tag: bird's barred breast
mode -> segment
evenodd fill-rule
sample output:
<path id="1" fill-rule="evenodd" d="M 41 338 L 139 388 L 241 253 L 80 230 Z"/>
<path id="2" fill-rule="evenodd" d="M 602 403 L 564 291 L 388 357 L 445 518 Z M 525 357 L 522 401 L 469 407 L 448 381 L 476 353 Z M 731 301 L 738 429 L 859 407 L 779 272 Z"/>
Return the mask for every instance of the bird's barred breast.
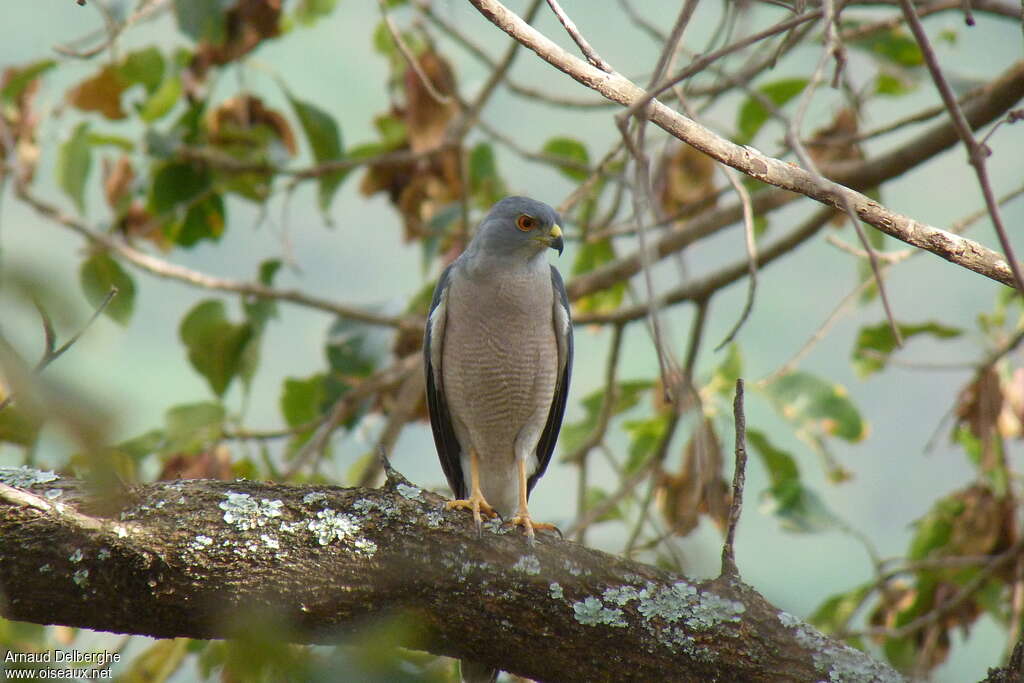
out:
<path id="1" fill-rule="evenodd" d="M 531 277 L 510 277 L 500 281 L 492 280 L 475 286 L 472 296 L 450 296 L 442 371 L 453 414 L 461 416 L 466 424 L 474 425 L 492 448 L 510 449 L 519 431 L 538 410 L 550 405 L 557 377 L 557 353 L 551 353 L 557 346 L 552 317 L 553 293 L 550 286 L 544 287 Z"/>

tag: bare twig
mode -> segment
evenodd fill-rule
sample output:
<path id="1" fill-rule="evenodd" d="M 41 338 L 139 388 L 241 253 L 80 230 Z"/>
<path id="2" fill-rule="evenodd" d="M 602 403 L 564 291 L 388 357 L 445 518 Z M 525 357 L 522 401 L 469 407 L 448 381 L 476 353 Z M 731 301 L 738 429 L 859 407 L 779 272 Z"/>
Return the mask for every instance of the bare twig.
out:
<path id="1" fill-rule="evenodd" d="M 388 12 L 385 0 L 377 0 L 383 20 L 388 31 L 403 57 L 409 66 L 414 72 L 428 94 L 438 103 L 447 105 L 453 101 L 452 96 L 440 92 L 430 78 L 423 70 L 419 60 L 406 43 L 399 30 Z"/>
<path id="2" fill-rule="evenodd" d="M 111 287 L 107 294 L 97 307 L 83 326 L 61 346 L 55 349 L 56 337 L 53 327 L 48 315 L 37 302 L 36 306 L 42 319 L 44 330 L 44 351 L 33 371 L 39 373 L 70 349 L 103 312 L 118 293 L 117 287 Z M 0 401 L 0 410 L 2 410 L 14 401 L 14 395 L 13 391 Z"/>
<path id="3" fill-rule="evenodd" d="M 422 372 L 422 359 L 417 352 L 397 361 L 387 368 L 379 371 L 362 381 L 338 399 L 333 406 L 330 413 L 321 423 L 315 432 L 296 454 L 283 473 L 283 477 L 288 479 L 318 458 L 325 448 L 332 433 L 358 406 L 362 401 L 388 388 L 404 382 L 412 372 Z"/>
<path id="4" fill-rule="evenodd" d="M 742 379 L 736 379 L 736 391 L 733 405 L 735 426 L 735 464 L 732 488 L 732 498 L 730 504 L 726 536 L 723 546 L 721 566 L 721 576 L 731 579 L 739 578 L 739 573 L 735 562 L 734 547 L 735 534 L 742 510 L 742 502 L 745 479 L 745 471 L 747 456 L 745 438 L 744 383 Z"/>
<path id="5" fill-rule="evenodd" d="M 75 232 L 91 243 L 101 245 L 134 266 L 159 277 L 175 280 L 204 289 L 229 292 L 261 298 L 286 301 L 310 308 L 321 310 L 359 322 L 390 327 L 399 327 L 406 324 L 413 324 L 399 316 L 387 316 L 313 296 L 297 290 L 279 290 L 258 283 L 248 282 L 213 276 L 172 263 L 138 250 L 105 233 L 93 231 L 84 222 L 41 200 L 30 193 L 26 187 L 20 185 L 16 190 L 19 197 L 42 215 Z"/>
<path id="6" fill-rule="evenodd" d="M 654 100 L 648 111 L 650 120 L 671 134 L 703 152 L 761 181 L 808 196 L 835 208 L 842 208 L 846 202 L 851 203 L 859 217 L 887 234 L 940 255 L 964 267 L 1006 284 L 1015 282 L 1002 256 L 982 246 L 920 223 L 890 210 L 851 188 L 836 184 L 821 188 L 809 171 L 767 156 L 749 147 L 738 146 Z M 471 0 L 472 4 L 486 17 L 558 69 L 611 99 L 630 106 L 644 96 L 643 90 L 618 73 L 607 74 L 568 53 L 526 23 L 496 0 Z M 875 160 L 848 165 L 829 166 L 825 171 L 846 182 L 855 182 L 859 188 L 878 185 L 877 175 L 887 175 L 902 167 L 912 166 L 949 144 L 944 134 L 937 131 L 921 147 L 916 160 L 885 155 Z M 1008 71 L 991 83 L 988 91 L 971 113 L 971 125 L 979 125 L 1001 114 L 1016 102 L 1024 85 L 1024 63 L 1016 63 Z M 604 266 L 587 275 L 597 276 Z M 753 197 L 755 209 L 759 198 Z M 786 202 L 773 197 L 771 201 Z"/>
<path id="7" fill-rule="evenodd" d="M 909 27 L 917 42 L 936 87 L 953 121 L 956 130 L 968 151 L 969 162 L 973 166 L 995 229 L 1012 272 L 1016 289 L 1024 294 L 1024 278 L 1010 242 L 987 174 L 986 159 L 990 152 L 984 145 L 978 143 L 968 122 L 957 100 L 942 71 L 923 26 L 910 0 L 899 0 Z M 974 23 L 970 14 L 967 10 L 968 24 Z"/>
<path id="8" fill-rule="evenodd" d="M 561 7 L 557 0 L 547 0 L 547 3 L 569 35 L 579 48 L 589 63 L 605 72 L 611 72 L 613 69 L 596 51 L 581 34 L 573 21 L 565 12 Z"/>
<path id="9" fill-rule="evenodd" d="M 717 351 L 723 348 L 733 340 L 751 313 L 757 289 L 757 252 L 755 239 L 754 218 L 749 192 L 740 181 L 733 169 L 722 166 L 724 173 L 740 199 L 743 210 L 743 218 L 745 245 L 748 263 L 749 280 L 745 304 L 740 316 L 732 328 L 715 349 Z"/>

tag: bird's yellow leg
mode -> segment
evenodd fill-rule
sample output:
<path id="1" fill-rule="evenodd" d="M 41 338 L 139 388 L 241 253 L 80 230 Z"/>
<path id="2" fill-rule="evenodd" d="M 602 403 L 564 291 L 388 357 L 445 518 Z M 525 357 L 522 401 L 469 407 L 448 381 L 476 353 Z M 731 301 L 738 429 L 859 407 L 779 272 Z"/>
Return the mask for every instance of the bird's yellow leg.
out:
<path id="1" fill-rule="evenodd" d="M 534 522 L 530 516 L 528 511 L 527 498 L 527 486 L 526 465 L 525 460 L 517 458 L 519 485 L 519 502 L 517 514 L 508 522 L 515 526 L 523 526 L 530 541 L 532 544 L 535 529 L 546 530 L 553 530 L 558 531 L 556 526 L 548 523 Z"/>
<path id="2" fill-rule="evenodd" d="M 447 509 L 472 509 L 478 532 L 480 531 L 482 524 L 481 512 L 489 518 L 497 515 L 492 507 L 485 499 L 481 491 L 479 483 L 478 458 L 475 450 L 470 450 L 470 457 L 471 492 L 469 499 L 457 499 L 446 502 Z"/>

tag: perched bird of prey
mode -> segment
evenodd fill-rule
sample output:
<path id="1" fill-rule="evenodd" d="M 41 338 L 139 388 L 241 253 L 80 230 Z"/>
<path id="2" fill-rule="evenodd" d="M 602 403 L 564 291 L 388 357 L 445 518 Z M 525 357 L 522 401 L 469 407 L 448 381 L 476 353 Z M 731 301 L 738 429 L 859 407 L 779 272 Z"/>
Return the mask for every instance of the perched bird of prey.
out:
<path id="1" fill-rule="evenodd" d="M 447 506 L 472 510 L 479 530 L 482 516 L 496 514 L 523 528 L 532 543 L 535 528 L 554 528 L 531 520 L 527 504 L 529 493 L 548 466 L 561 425 L 571 374 L 573 343 L 569 304 L 562 278 L 546 257 L 548 247 L 562 252 L 563 242 L 558 213 L 547 204 L 522 197 L 508 197 L 495 204 L 479 226 L 465 252 L 443 271 L 435 291 L 426 328 L 424 348 L 428 405 L 435 442 L 443 469 L 455 497 Z"/>

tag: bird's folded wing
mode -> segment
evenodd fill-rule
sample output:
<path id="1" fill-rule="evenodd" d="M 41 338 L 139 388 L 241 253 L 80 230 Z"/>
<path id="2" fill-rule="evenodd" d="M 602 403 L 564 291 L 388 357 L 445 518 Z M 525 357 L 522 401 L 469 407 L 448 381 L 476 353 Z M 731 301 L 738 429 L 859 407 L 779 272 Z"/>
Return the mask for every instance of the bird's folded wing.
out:
<path id="1" fill-rule="evenodd" d="M 573 357 L 573 336 L 569 301 L 563 281 L 557 269 L 551 265 L 551 275 L 554 292 L 553 317 L 557 345 L 559 373 L 552 402 L 544 429 L 537 447 L 538 468 L 528 479 L 528 490 L 532 490 L 536 482 L 543 474 L 551 458 L 562 422 L 569 388 Z"/>
<path id="2" fill-rule="evenodd" d="M 461 466 L 461 449 L 455 434 L 448 407 L 442 376 L 442 363 L 447 312 L 447 301 L 452 264 L 443 271 L 434 292 L 425 332 L 424 353 L 428 407 L 436 447 L 444 473 L 456 498 L 466 498 L 468 493 Z"/>

